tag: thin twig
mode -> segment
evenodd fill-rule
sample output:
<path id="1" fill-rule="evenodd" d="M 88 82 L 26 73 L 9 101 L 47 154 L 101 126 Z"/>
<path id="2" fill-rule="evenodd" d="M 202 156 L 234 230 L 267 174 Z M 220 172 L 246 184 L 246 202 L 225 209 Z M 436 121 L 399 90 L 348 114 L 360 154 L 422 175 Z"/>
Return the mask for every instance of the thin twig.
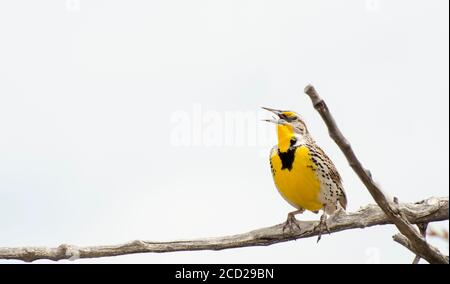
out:
<path id="1" fill-rule="evenodd" d="M 426 239 L 428 224 L 429 223 L 418 223 L 417 226 L 418 227 L 421 234 L 424 239 Z M 419 255 L 416 255 L 412 263 L 413 264 L 418 264 L 420 260 L 421 259 Z"/>
<path id="2" fill-rule="evenodd" d="M 125 244 L 83 247 L 64 244 L 54 248 L 40 247 L 22 247 L 0 248 L 0 259 L 12 259 L 30 262 L 40 259 L 54 260 L 107 257 L 139 253 L 159 253 L 179 251 L 212 250 L 220 250 L 233 248 L 257 246 L 265 246 L 297 239 L 318 236 L 318 221 L 298 221 L 300 229 L 294 228 L 291 234 L 283 233 L 283 224 L 276 225 L 271 227 L 263 228 L 246 233 L 236 235 L 203 239 L 166 242 L 145 241 L 137 240 Z M 346 230 L 369 227 L 377 225 L 391 224 L 391 222 L 377 205 L 372 204 L 364 207 L 353 213 L 347 213 L 340 211 L 328 219 L 328 225 L 331 232 L 336 232 Z M 433 197 L 420 202 L 399 204 L 399 208 L 411 223 L 420 223 L 447 220 L 449 219 L 449 197 L 443 197 L 439 198 Z"/>
<path id="3" fill-rule="evenodd" d="M 412 246 L 410 241 L 403 235 L 399 233 L 393 236 L 393 240 L 402 245 L 406 248 L 412 251 L 415 249 Z M 449 260 L 449 256 L 445 256 L 443 257 L 447 259 L 447 263 Z"/>
<path id="4" fill-rule="evenodd" d="M 364 168 L 354 152 L 350 144 L 338 127 L 325 102 L 320 97 L 313 86 L 309 85 L 305 89 L 305 93 L 309 96 L 315 109 L 319 112 L 327 127 L 331 137 L 340 148 L 352 168 L 364 184 L 376 202 L 389 218 L 396 226 L 399 230 L 409 241 L 411 250 L 415 253 L 431 263 L 443 263 L 448 264 L 448 259 L 436 248 L 430 245 L 408 221 L 401 214 L 396 204 L 388 200 L 382 191 L 372 179 L 371 172 Z"/>

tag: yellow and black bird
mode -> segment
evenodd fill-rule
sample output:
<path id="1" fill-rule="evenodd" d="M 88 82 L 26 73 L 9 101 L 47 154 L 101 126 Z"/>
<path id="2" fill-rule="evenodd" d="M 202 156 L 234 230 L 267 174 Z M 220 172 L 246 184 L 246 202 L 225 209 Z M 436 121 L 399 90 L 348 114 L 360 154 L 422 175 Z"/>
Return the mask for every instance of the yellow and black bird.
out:
<path id="1" fill-rule="evenodd" d="M 283 231 L 288 227 L 292 230 L 293 225 L 298 226 L 294 215 L 303 213 L 305 209 L 317 213 L 323 209 L 319 224 L 320 228 L 318 240 L 319 242 L 323 226 L 328 232 L 328 227 L 326 222 L 327 216 L 332 214 L 340 208 L 346 210 L 347 200 L 339 173 L 330 159 L 316 143 L 309 133 L 305 123 L 295 112 L 272 109 L 263 107 L 264 109 L 274 113 L 277 117 L 273 119 L 264 120 L 276 124 L 278 139 L 278 144 L 271 149 L 270 156 L 270 162 L 273 178 L 278 191 L 287 202 L 298 210 L 289 213 Z"/>

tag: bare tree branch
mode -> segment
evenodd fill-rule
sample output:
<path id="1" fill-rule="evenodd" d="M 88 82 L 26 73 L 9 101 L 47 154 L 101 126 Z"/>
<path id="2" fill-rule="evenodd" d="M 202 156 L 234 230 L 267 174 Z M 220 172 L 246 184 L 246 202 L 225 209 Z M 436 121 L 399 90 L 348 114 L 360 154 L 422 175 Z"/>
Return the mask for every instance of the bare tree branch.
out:
<path id="1" fill-rule="evenodd" d="M 180 251 L 211 250 L 220 250 L 234 248 L 256 246 L 265 246 L 277 243 L 285 242 L 296 239 L 313 237 L 318 235 L 318 221 L 298 221 L 300 229 L 294 228 L 291 234 L 283 233 L 282 224 L 256 230 L 246 233 L 236 235 L 203 239 L 161 242 L 135 240 L 126 244 L 100 246 L 80 247 L 64 244 L 54 248 L 40 247 L 24 247 L 0 248 L 0 259 L 12 259 L 30 262 L 40 259 L 58 260 L 67 259 L 73 260 L 81 258 L 90 258 L 107 257 L 139 253 L 158 253 Z M 339 211 L 328 219 L 330 232 L 336 232 L 346 230 L 369 227 L 377 225 L 391 224 L 391 220 L 386 215 L 377 205 L 370 204 L 353 213 L 347 213 Z M 399 209 L 408 221 L 414 224 L 445 220 L 449 220 L 449 197 L 443 197 L 439 198 L 433 197 L 419 202 L 399 204 Z"/>
<path id="2" fill-rule="evenodd" d="M 418 227 L 422 237 L 425 239 L 426 239 L 427 233 L 428 223 L 418 223 L 417 226 Z M 418 255 L 417 254 L 413 260 L 412 264 L 418 264 L 420 261 L 421 257 Z M 395 238 L 394 239 L 395 241 Z"/>
<path id="3" fill-rule="evenodd" d="M 399 233 L 393 236 L 393 240 L 402 245 L 413 252 L 414 248 L 412 248 L 411 243 L 405 236 Z M 417 264 L 419 262 L 420 258 L 420 256 L 416 256 L 416 257 L 414 260 L 413 264 Z M 449 256 L 444 256 L 447 260 L 447 261 L 449 260 Z M 418 259 L 417 261 L 415 260 Z"/>
<path id="4" fill-rule="evenodd" d="M 401 213 L 397 204 L 388 200 L 380 188 L 373 180 L 370 172 L 364 168 L 356 156 L 350 144 L 338 127 L 325 102 L 320 97 L 313 86 L 309 85 L 305 88 L 305 92 L 310 98 L 314 107 L 319 113 L 327 126 L 330 136 L 340 148 L 344 154 L 353 170 L 357 174 L 368 190 L 376 202 L 389 218 L 396 226 L 399 230 L 409 241 L 409 247 L 411 251 L 425 259 L 430 263 L 449 263 L 448 259 L 434 247 L 430 245 L 408 221 Z"/>

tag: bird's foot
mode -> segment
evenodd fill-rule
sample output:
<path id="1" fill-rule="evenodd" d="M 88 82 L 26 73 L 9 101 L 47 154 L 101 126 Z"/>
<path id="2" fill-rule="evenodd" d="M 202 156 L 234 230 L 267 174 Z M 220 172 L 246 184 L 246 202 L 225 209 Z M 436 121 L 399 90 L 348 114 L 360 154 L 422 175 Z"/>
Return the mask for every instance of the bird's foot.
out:
<path id="1" fill-rule="evenodd" d="M 298 214 L 298 212 L 294 211 L 296 212 L 292 212 L 288 213 L 288 216 L 286 221 L 283 226 L 283 232 L 284 234 L 286 230 L 289 229 L 289 232 L 294 232 L 295 230 L 299 230 L 301 229 L 296 218 L 295 219 L 295 214 Z"/>
<path id="2" fill-rule="evenodd" d="M 327 222 L 327 217 L 326 213 L 323 213 L 321 217 L 318 225 L 314 227 L 314 230 L 318 229 L 319 231 L 317 241 L 317 243 L 321 240 L 322 234 L 325 229 L 328 234 L 332 234 L 331 233 L 329 229 Z"/>

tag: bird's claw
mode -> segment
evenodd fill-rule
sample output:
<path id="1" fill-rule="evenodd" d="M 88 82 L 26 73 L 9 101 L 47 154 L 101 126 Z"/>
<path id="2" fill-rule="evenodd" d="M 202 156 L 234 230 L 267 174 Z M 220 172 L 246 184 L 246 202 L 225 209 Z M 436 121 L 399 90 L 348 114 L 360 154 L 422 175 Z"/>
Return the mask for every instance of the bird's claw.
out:
<path id="1" fill-rule="evenodd" d="M 327 220 L 326 215 L 322 215 L 320 219 L 320 220 L 319 224 L 314 227 L 314 230 L 319 230 L 318 234 L 317 243 L 321 240 L 323 230 L 325 229 L 328 234 L 331 234 L 331 230 L 330 232 L 327 222 Z"/>
<path id="2" fill-rule="evenodd" d="M 288 228 L 290 232 L 295 232 L 294 225 L 298 231 L 299 230 L 301 229 L 294 215 L 289 213 L 286 221 L 283 226 L 283 233 L 285 233 L 285 232 Z"/>

